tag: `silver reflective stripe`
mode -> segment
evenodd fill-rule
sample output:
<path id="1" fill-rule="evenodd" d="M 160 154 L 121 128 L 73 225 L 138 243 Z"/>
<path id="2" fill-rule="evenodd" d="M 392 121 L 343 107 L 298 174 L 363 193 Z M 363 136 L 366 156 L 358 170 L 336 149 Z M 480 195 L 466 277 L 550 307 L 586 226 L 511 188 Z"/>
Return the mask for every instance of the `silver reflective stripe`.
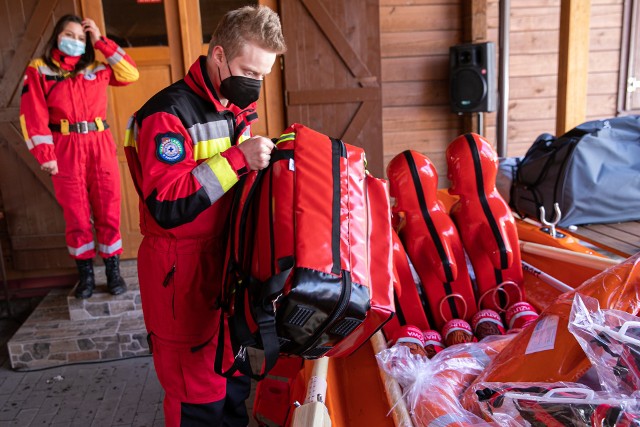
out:
<path id="1" fill-rule="evenodd" d="M 107 62 L 111 65 L 114 65 L 121 61 L 123 59 L 123 55 L 120 52 L 116 51 L 113 55 L 107 58 Z"/>
<path id="2" fill-rule="evenodd" d="M 53 142 L 52 135 L 33 135 L 31 139 L 33 146 L 37 146 L 43 144 L 53 144 Z"/>
<path id="3" fill-rule="evenodd" d="M 194 144 L 201 142 L 222 138 L 230 138 L 228 124 L 226 120 L 220 120 L 206 123 L 198 123 L 187 129 L 188 133 L 189 133 Z"/>
<path id="4" fill-rule="evenodd" d="M 134 131 L 133 132 L 133 136 L 136 141 L 138 140 L 138 135 L 139 129 L 136 121 L 135 120 L 135 115 L 134 117 L 133 115 L 129 117 L 126 127 L 126 129 Z"/>
<path id="5" fill-rule="evenodd" d="M 209 198 L 211 204 L 212 204 L 222 197 L 225 193 L 223 188 L 217 177 L 206 162 L 203 162 L 194 169 L 192 173 L 205 190 Z"/>
<path id="6" fill-rule="evenodd" d="M 45 65 L 42 65 L 38 66 L 38 72 L 43 75 L 57 76 L 61 75 L 57 72 L 54 72 L 49 66 Z"/>
<path id="7" fill-rule="evenodd" d="M 95 248 L 95 246 L 94 242 L 90 242 L 77 248 L 69 247 L 68 245 L 68 249 L 69 253 L 73 256 L 78 256 Z"/>
<path id="8" fill-rule="evenodd" d="M 102 253 L 109 255 L 118 250 L 122 248 L 122 241 L 120 238 L 119 240 L 112 244 L 113 245 L 98 244 L 98 250 Z"/>

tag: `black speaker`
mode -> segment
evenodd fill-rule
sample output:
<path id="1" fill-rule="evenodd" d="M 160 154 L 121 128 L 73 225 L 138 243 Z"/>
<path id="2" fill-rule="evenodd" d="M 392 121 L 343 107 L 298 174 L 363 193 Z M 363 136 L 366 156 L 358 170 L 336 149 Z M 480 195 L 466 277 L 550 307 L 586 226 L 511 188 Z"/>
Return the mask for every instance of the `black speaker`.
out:
<path id="1" fill-rule="evenodd" d="M 490 112 L 495 111 L 496 101 L 495 78 L 495 44 L 490 42 L 471 44 L 463 44 L 450 47 L 450 102 L 452 111 L 460 113 L 469 112 Z"/>

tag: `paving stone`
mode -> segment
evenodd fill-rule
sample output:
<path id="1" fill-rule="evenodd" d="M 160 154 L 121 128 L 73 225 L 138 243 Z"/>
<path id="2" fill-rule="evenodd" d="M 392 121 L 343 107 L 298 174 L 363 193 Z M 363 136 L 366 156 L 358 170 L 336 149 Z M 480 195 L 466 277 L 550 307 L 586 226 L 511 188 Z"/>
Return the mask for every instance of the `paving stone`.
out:
<path id="1" fill-rule="evenodd" d="M 0 427 L 18 426 L 23 427 L 75 427 L 101 426 L 124 427 L 142 426 L 147 427 L 164 426 L 163 401 L 164 393 L 157 378 L 152 359 L 149 355 L 143 318 L 140 308 L 139 293 L 134 298 L 136 309 L 111 318 L 70 320 L 68 301 L 69 289 L 60 289 L 35 302 L 22 319 L 22 326 L 0 321 Z M 21 357 L 33 359 L 28 362 L 20 362 L 24 371 L 11 370 L 11 366 Z M 123 262 L 122 273 L 135 275 L 135 264 L 125 269 Z M 69 356 L 83 360 L 90 363 L 70 364 Z M 103 358 L 119 353 L 123 354 L 115 360 Z M 137 276 L 125 279 L 137 285 Z M 89 361 L 89 353 L 98 359 Z M 96 269 L 97 278 L 104 270 Z M 247 402 L 250 414 L 252 402 Z M 25 341 L 13 340 L 21 336 Z M 17 301 L 15 306 L 20 308 L 21 302 Z M 251 421 L 249 425 L 255 427 L 256 423 Z"/>

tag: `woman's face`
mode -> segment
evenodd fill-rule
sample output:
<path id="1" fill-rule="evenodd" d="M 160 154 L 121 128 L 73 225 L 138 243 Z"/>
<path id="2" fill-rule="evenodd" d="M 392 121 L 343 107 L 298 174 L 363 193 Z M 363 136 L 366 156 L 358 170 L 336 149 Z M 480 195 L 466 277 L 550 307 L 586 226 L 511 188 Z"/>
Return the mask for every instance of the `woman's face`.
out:
<path id="1" fill-rule="evenodd" d="M 66 37 L 70 38 L 86 43 L 86 37 L 81 24 L 74 22 L 68 22 L 62 31 L 58 36 L 57 41 L 59 47 L 62 37 Z"/>

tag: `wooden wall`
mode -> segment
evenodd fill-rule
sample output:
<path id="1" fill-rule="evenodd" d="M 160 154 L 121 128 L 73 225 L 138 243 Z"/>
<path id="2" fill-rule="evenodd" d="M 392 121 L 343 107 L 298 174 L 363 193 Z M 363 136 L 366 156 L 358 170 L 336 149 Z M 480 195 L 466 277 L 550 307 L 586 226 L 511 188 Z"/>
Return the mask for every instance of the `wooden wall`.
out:
<path id="1" fill-rule="evenodd" d="M 444 160 L 444 151 L 449 142 L 458 135 L 459 119 L 457 115 L 450 112 L 448 89 L 449 47 L 459 43 L 461 36 L 461 2 L 442 0 L 380 0 L 381 55 L 383 94 L 383 132 L 385 165 L 397 154 L 407 149 L 419 151 L 428 156 L 434 163 L 440 176 L 446 175 L 446 164 Z"/>
<path id="2" fill-rule="evenodd" d="M 427 155 L 434 163 L 441 177 L 440 186 L 446 185 L 446 167 L 444 152 L 449 142 L 458 135 L 461 128 L 457 115 L 450 112 L 448 96 L 448 47 L 462 42 L 461 6 L 464 1 L 426 0 L 381 0 L 381 44 L 383 91 L 383 123 L 385 164 L 398 153 L 406 149 L 414 149 Z M 522 156 L 538 135 L 544 132 L 555 133 L 560 7 L 560 0 L 512 0 L 510 19 L 510 65 L 507 150 L 507 156 Z M 591 0 L 591 8 L 587 116 L 587 120 L 615 116 L 622 26 L 623 0 Z M 487 0 L 487 40 L 498 44 L 499 0 Z M 495 143 L 497 113 L 484 113 L 487 139 Z"/>
<path id="3" fill-rule="evenodd" d="M 544 132 L 555 134 L 559 32 L 560 0 L 511 1 L 510 32 L 510 91 L 508 117 L 508 156 L 522 156 L 538 135 Z M 589 66 L 586 116 L 587 120 L 611 117 L 616 115 L 623 5 L 623 0 L 591 0 Z M 488 36 L 491 41 L 498 42 L 498 0 L 488 0 Z M 487 114 L 487 135 L 491 141 L 495 139 L 495 114 Z"/>

